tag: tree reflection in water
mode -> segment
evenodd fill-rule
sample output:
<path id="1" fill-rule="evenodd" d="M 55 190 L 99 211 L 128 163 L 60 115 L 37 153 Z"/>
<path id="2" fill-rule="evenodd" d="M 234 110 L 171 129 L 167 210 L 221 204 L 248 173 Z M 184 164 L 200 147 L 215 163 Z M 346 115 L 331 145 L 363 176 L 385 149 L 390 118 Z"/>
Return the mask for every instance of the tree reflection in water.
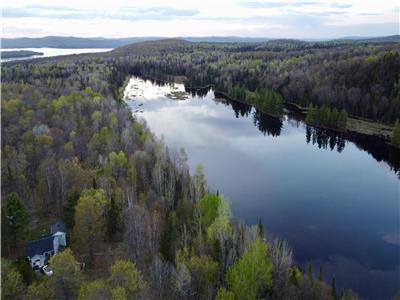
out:
<path id="1" fill-rule="evenodd" d="M 328 149 L 332 150 L 336 149 L 339 153 L 343 151 L 345 147 L 346 141 L 343 133 L 315 127 L 306 125 L 306 139 L 307 143 L 311 143 L 318 146 L 318 148 L 323 149 Z"/>
<path id="2" fill-rule="evenodd" d="M 349 141 L 355 144 L 358 149 L 365 151 L 374 157 L 378 161 L 383 161 L 387 162 L 391 169 L 400 177 L 400 150 L 388 144 L 382 139 L 375 137 L 352 132 L 339 132 L 327 129 L 319 128 L 305 124 L 304 117 L 301 113 L 291 111 L 284 117 L 291 126 L 299 127 L 303 125 L 306 129 L 306 142 L 314 145 L 320 149 L 335 150 L 340 153 L 344 150 L 347 142 Z M 283 125 L 282 118 L 273 117 L 253 108 L 249 105 L 242 103 L 225 99 L 216 98 L 213 100 L 231 107 L 235 114 L 236 118 L 243 117 L 247 117 L 252 111 L 253 115 L 253 123 L 256 128 L 265 135 L 276 137 L 280 136 Z"/>
<path id="3" fill-rule="evenodd" d="M 268 115 L 258 110 L 247 104 L 215 96 L 213 99 L 216 102 L 232 108 L 236 118 L 247 117 L 252 113 L 254 126 L 265 135 L 276 137 L 280 136 L 283 126 L 283 120 L 287 121 L 292 126 L 298 127 L 305 126 L 306 143 L 314 145 L 320 149 L 335 150 L 339 153 L 343 152 L 347 142 L 351 142 L 355 144 L 358 149 L 365 151 L 374 157 L 378 161 L 383 161 L 387 162 L 391 169 L 400 177 L 400 150 L 388 144 L 382 139 L 372 136 L 365 135 L 353 132 L 339 132 L 327 129 L 319 128 L 305 124 L 304 117 L 300 110 L 296 110 L 296 107 L 286 105 L 287 113 L 283 118 L 279 118 Z M 191 88 L 185 87 L 185 91 L 194 97 L 204 98 L 213 90 L 211 86 L 200 88 Z M 151 82 L 162 86 L 173 84 L 156 80 L 151 80 Z"/>

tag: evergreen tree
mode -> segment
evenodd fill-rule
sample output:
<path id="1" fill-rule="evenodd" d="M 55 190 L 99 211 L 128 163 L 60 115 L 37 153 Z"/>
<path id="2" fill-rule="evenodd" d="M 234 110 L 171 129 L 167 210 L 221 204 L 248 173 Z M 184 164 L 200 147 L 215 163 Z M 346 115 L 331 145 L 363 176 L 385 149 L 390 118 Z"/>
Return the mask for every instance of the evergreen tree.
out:
<path id="1" fill-rule="evenodd" d="M 343 109 L 342 109 L 339 114 L 338 119 L 337 127 L 343 129 L 345 129 L 347 124 L 347 112 Z"/>
<path id="2" fill-rule="evenodd" d="M 311 124 L 312 123 L 314 122 L 315 114 L 315 110 L 313 104 L 311 103 L 308 108 L 306 119 L 306 122 Z"/>
<path id="3" fill-rule="evenodd" d="M 392 135 L 392 142 L 397 145 L 400 145 L 400 123 L 398 118 L 395 123 L 395 124 Z"/>
<path id="4" fill-rule="evenodd" d="M 79 191 L 74 190 L 70 192 L 69 191 L 67 198 L 67 203 L 65 207 L 64 208 L 64 219 L 65 223 L 68 228 L 72 229 L 74 225 L 75 211 L 75 207 L 79 199 L 80 195 Z"/>
<path id="5" fill-rule="evenodd" d="M 339 124 L 339 114 L 340 114 L 338 110 L 336 109 L 338 108 L 333 108 L 330 114 L 330 121 L 329 123 L 333 125 L 331 126 L 337 126 L 335 125 Z"/>
<path id="6" fill-rule="evenodd" d="M 332 127 L 341 129 L 345 129 L 347 124 L 347 113 L 343 108 L 340 112 L 335 108 L 331 108 L 324 105 L 320 107 L 315 107 L 310 103 L 308 110 L 306 118 L 307 123 L 316 125 Z"/>
<path id="7" fill-rule="evenodd" d="M 336 284 L 336 280 L 335 275 L 332 280 L 332 285 L 331 283 L 332 289 L 332 296 L 335 298 L 333 299 L 337 299 L 337 291 Z"/>
<path id="8" fill-rule="evenodd" d="M 320 266 L 319 277 L 318 275 L 318 280 L 322 282 L 324 281 L 323 278 L 323 268 L 324 267 Z"/>
<path id="9" fill-rule="evenodd" d="M 93 177 L 92 182 L 92 187 L 93 189 L 97 189 L 97 182 L 95 177 Z"/>
<path id="10" fill-rule="evenodd" d="M 20 198 L 17 194 L 13 192 L 6 197 L 5 219 L 6 233 L 11 235 L 14 247 L 16 246 L 17 240 L 24 237 L 27 227 L 29 223 L 29 215 L 25 207 Z"/>
<path id="11" fill-rule="evenodd" d="M 307 273 L 308 278 L 309 276 L 310 281 L 314 280 L 313 279 L 313 276 L 312 267 L 311 263 L 308 264 Z"/>
<path id="12" fill-rule="evenodd" d="M 260 238 L 264 238 L 264 228 L 261 220 L 260 218 L 257 225 L 258 233 Z"/>
<path id="13" fill-rule="evenodd" d="M 109 240 L 112 241 L 116 241 L 117 237 L 116 235 L 117 235 L 121 228 L 121 220 L 120 216 L 121 214 L 121 210 L 117 204 L 115 200 L 114 192 L 111 196 L 110 203 L 107 213 L 107 235 Z"/>
<path id="14" fill-rule="evenodd" d="M 172 262 L 176 261 L 175 260 L 175 252 L 176 234 L 177 236 L 176 229 L 175 222 L 175 217 L 172 213 L 168 213 L 165 218 L 164 224 L 163 224 L 161 233 L 159 250 L 165 260 Z"/>

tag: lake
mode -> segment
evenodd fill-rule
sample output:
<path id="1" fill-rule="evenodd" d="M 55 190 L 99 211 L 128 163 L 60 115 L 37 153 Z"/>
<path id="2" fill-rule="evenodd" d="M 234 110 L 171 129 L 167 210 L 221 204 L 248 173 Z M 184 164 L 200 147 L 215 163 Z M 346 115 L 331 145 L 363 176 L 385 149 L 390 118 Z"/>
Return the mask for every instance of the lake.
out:
<path id="1" fill-rule="evenodd" d="M 113 49 L 99 49 L 95 48 L 81 49 L 72 49 L 50 48 L 8 48 L 6 49 L 0 49 L 3 51 L 14 51 L 27 50 L 31 51 L 40 52 L 44 54 L 42 55 L 37 55 L 29 57 L 24 57 L 4 59 L 1 59 L 1 62 L 4 62 L 16 60 L 22 60 L 38 58 L 46 57 L 50 57 L 64 55 L 76 54 L 87 53 L 91 53 L 104 52 L 112 50 Z"/>
<path id="2" fill-rule="evenodd" d="M 339 288 L 350 287 L 365 299 L 389 299 L 399 290 L 400 267 L 399 180 L 398 174 L 400 154 L 398 150 L 387 147 L 384 143 L 371 138 L 347 134 L 339 134 L 307 126 L 297 114 L 287 113 L 281 120 L 260 113 L 250 106 L 221 99 L 216 99 L 212 90 L 204 91 L 200 94 L 186 93 L 183 84 L 159 85 L 133 76 L 125 91 L 125 99 L 134 115 L 145 120 L 150 129 L 170 147 L 185 149 L 192 174 L 197 164 L 203 164 L 208 184 L 212 190 L 218 191 L 230 200 L 235 216 L 249 224 L 254 224 L 261 220 L 267 233 L 285 238 L 294 250 L 296 262 L 304 269 L 310 262 L 316 275 L 323 266 L 325 280 L 330 282 L 334 274 Z"/>

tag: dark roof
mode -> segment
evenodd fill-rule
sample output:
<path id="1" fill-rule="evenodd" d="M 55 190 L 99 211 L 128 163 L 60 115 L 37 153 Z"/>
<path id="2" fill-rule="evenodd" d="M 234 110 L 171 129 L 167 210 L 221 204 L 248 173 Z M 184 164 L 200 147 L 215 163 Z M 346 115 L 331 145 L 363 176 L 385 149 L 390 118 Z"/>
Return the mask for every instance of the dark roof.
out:
<path id="1" fill-rule="evenodd" d="M 62 232 L 66 232 L 65 228 L 65 224 L 62 222 L 61 221 L 54 223 L 51 227 L 51 234 L 53 234 L 59 231 Z"/>
<path id="2" fill-rule="evenodd" d="M 54 237 L 51 235 L 46 235 L 36 240 L 28 241 L 27 246 L 27 256 L 32 258 L 34 255 L 39 254 L 37 255 L 42 255 L 46 252 L 53 251 L 54 249 L 53 243 Z"/>

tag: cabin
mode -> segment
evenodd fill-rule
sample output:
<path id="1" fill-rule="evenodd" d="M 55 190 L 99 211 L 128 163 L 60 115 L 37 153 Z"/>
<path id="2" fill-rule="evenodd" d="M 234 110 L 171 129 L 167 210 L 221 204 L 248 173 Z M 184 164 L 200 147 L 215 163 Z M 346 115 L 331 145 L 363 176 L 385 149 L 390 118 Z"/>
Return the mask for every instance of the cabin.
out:
<path id="1" fill-rule="evenodd" d="M 38 239 L 27 242 L 27 249 L 26 247 L 27 256 L 26 258 L 33 270 L 40 270 L 47 262 L 50 257 L 57 254 L 60 251 L 67 245 L 66 240 L 66 232 L 64 223 L 60 222 L 56 222 L 51 227 L 50 234 L 42 236 Z"/>

